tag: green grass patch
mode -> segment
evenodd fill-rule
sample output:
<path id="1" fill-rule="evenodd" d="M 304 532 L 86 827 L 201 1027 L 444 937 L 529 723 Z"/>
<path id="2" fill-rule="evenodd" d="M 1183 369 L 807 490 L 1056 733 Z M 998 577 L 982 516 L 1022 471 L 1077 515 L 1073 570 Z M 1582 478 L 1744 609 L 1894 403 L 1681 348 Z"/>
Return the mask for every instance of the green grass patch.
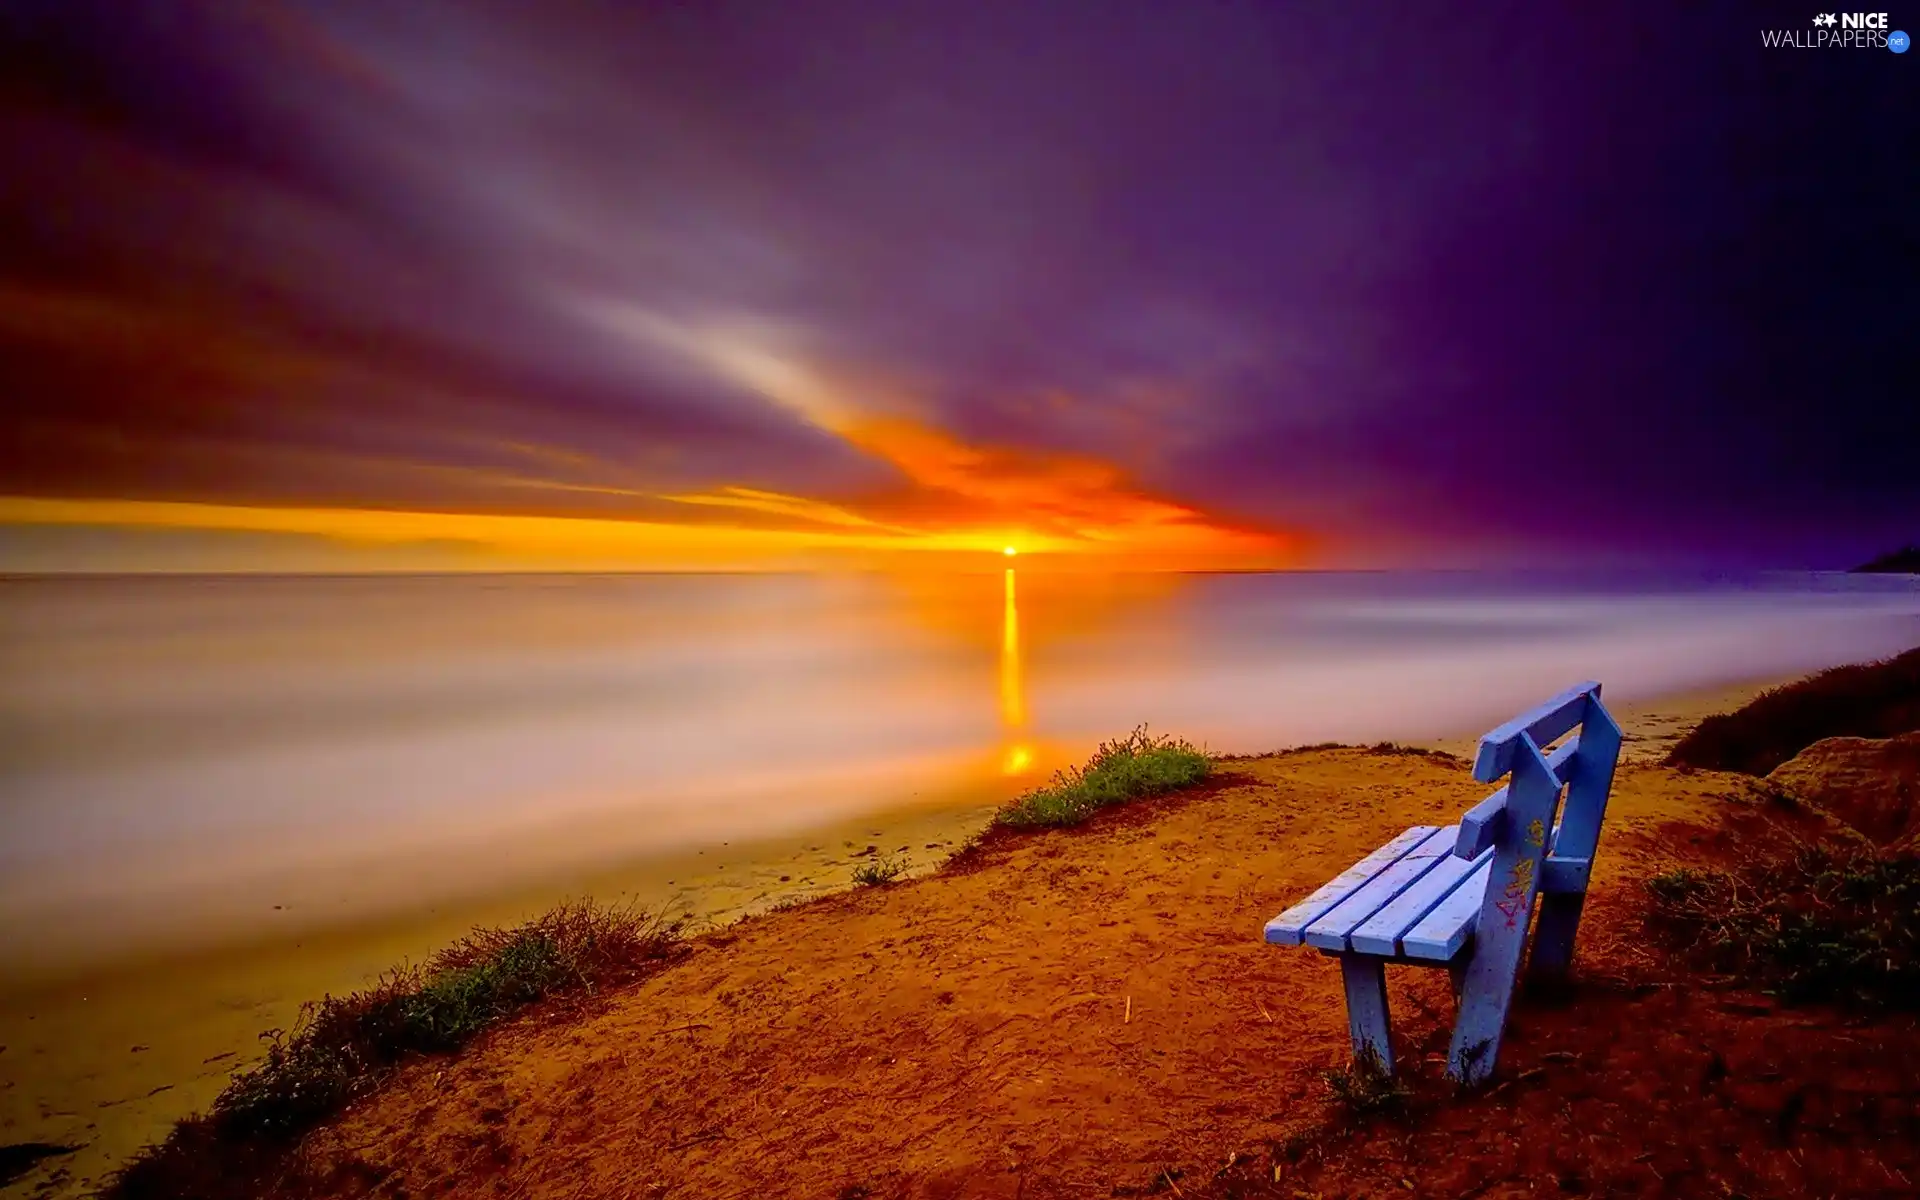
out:
<path id="1" fill-rule="evenodd" d="M 1211 770 L 1211 758 L 1187 741 L 1170 737 L 1154 737 L 1142 725 L 1123 738 L 1101 744 L 1085 765 L 1056 773 L 1047 785 L 1026 792 L 1001 809 L 995 818 L 998 825 L 1017 828 L 1075 825 L 1084 821 L 1103 808 L 1185 787 L 1205 779 Z"/>
<path id="2" fill-rule="evenodd" d="M 1741 772 L 1762 777 L 1818 740 L 1839 735 L 1881 739 L 1920 730 L 1920 646 L 1888 660 L 1830 669 L 1762 694 L 1736 712 L 1706 718 L 1669 751 L 1666 765 Z"/>
<path id="3" fill-rule="evenodd" d="M 1815 845 L 1782 858 L 1754 860 L 1732 871 L 1683 869 L 1651 878 L 1646 885 L 1652 899 L 1651 927 L 1658 936 L 1716 969 L 1747 979 L 1791 1001 L 1830 1001 L 1855 1005 L 1920 1009 L 1920 857 Z"/>
<path id="4" fill-rule="evenodd" d="M 413 1056 L 456 1050 L 489 1026 L 538 1001 L 631 981 L 667 962 L 680 943 L 680 926 L 635 908 L 585 902 L 563 904 L 522 927 L 477 930 L 420 965 L 391 970 L 367 990 L 306 1004 L 293 1029 L 269 1031 L 266 1060 L 233 1078 L 206 1114 L 183 1120 L 163 1143 L 141 1152 L 105 1193 L 109 1200 L 244 1194 L 249 1181 L 266 1181 L 299 1136 L 379 1085 L 395 1067 Z"/>

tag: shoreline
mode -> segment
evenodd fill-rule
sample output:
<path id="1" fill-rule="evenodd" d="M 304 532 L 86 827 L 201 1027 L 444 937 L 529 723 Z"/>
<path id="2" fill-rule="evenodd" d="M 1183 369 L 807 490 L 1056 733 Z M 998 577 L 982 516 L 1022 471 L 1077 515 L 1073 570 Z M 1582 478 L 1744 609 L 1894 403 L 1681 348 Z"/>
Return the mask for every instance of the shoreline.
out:
<path id="1" fill-rule="evenodd" d="M 509 924 L 566 895 L 671 908 L 681 902 L 697 924 L 719 927 L 792 900 L 849 890 L 853 864 L 866 859 L 867 848 L 907 860 L 911 875 L 929 871 L 990 822 L 995 803 L 926 806 L 850 819 L 802 835 L 708 848 L 575 878 L 571 887 L 528 889 L 382 922 L 365 923 L 257 945 L 130 963 L 0 1001 L 0 1042 L 13 1086 L 0 1093 L 0 1142 L 84 1143 L 81 1151 L 54 1164 L 67 1170 L 71 1188 L 43 1195 L 78 1195 L 143 1145 L 164 1137 L 176 1119 L 209 1106 L 235 1068 L 256 1056 L 261 1031 L 289 1025 L 303 1002 L 356 989 L 398 962 L 417 960 L 478 924 Z M 1785 679 L 1765 678 L 1622 703 L 1617 712 L 1629 735 L 1627 761 L 1655 759 L 1695 720 L 1731 708 Z M 1477 733 L 1415 743 L 1469 755 Z"/>
<path id="2" fill-rule="evenodd" d="M 1619 701 L 1603 692 L 1607 705 L 1624 732 L 1620 762 L 1641 764 L 1658 763 L 1691 728 L 1707 717 L 1736 710 L 1762 693 L 1806 677 L 1807 673 L 1769 675 Z M 1452 753 L 1471 762 L 1480 735 L 1445 736 L 1417 743 L 1428 748 Z"/>

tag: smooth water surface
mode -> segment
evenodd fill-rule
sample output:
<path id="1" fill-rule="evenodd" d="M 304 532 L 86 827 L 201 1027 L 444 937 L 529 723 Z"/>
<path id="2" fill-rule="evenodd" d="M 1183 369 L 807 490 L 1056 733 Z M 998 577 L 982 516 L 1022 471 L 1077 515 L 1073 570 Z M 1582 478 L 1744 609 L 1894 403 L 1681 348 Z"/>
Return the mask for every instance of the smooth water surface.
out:
<path id="1" fill-rule="evenodd" d="M 0 582 L 0 965 L 45 969 L 54 959 L 236 936 L 294 920 L 339 921 L 724 840 L 782 834 L 885 808 L 999 798 L 1142 721 L 1227 752 L 1329 740 L 1417 739 L 1476 731 L 1579 679 L 1599 678 L 1616 699 L 1780 675 L 1886 654 L 1920 642 L 1920 586 L 1910 579 L 1836 575 L 1589 579 L 1447 574 L 1335 574 L 1079 577 L 1010 572 L 967 576 L 531 576 L 16 578 Z"/>

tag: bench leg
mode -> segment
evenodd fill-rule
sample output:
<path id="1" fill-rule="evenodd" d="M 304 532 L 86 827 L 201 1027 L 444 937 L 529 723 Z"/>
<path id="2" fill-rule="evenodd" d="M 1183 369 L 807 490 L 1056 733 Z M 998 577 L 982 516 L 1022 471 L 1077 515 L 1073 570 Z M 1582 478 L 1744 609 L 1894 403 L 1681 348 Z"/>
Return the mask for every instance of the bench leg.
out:
<path id="1" fill-rule="evenodd" d="M 1585 893 L 1565 893 L 1541 896 L 1532 945 L 1528 958 L 1528 977 L 1533 980 L 1553 980 L 1564 976 L 1569 969 L 1577 930 L 1584 907 Z"/>
<path id="2" fill-rule="evenodd" d="M 1384 1073 L 1391 1075 L 1394 1066 L 1390 1041 L 1390 1023 L 1385 985 L 1384 964 L 1379 958 L 1347 953 L 1340 958 L 1354 1055 L 1359 1059 L 1366 1059 L 1370 1049 Z"/>
<path id="3" fill-rule="evenodd" d="M 1539 890 L 1540 864 L 1545 855 L 1545 833 L 1558 798 L 1559 782 L 1530 737 L 1521 735 L 1522 751 L 1513 764 L 1506 815 L 1507 831 L 1494 847 L 1489 882 L 1473 937 L 1449 1057 L 1449 1075 L 1464 1086 L 1478 1086 L 1494 1072 Z"/>
<path id="4" fill-rule="evenodd" d="M 1448 970 L 1453 998 L 1457 1008 L 1461 1000 L 1465 983 L 1468 963 L 1471 955 L 1461 955 L 1448 964 Z"/>

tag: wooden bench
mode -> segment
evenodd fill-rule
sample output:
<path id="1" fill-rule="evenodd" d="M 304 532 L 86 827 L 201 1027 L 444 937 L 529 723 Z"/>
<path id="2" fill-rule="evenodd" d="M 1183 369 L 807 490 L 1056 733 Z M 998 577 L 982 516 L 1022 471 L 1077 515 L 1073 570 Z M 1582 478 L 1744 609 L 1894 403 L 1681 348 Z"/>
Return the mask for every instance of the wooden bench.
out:
<path id="1" fill-rule="evenodd" d="M 1384 967 L 1390 963 L 1450 968 L 1458 1006 L 1447 1073 L 1463 1083 L 1480 1083 L 1492 1073 L 1532 923 L 1531 977 L 1557 977 L 1569 964 L 1622 739 L 1621 730 L 1600 701 L 1600 684 L 1588 681 L 1496 729 L 1480 739 L 1473 776 L 1489 785 L 1506 777 L 1507 785 L 1464 814 L 1458 826 L 1412 826 L 1266 925 L 1265 940 L 1275 945 L 1309 945 L 1340 959 L 1354 1053 L 1390 1073 L 1393 1067 Z M 1563 815 L 1555 822 L 1563 789 L 1567 795 Z"/>

